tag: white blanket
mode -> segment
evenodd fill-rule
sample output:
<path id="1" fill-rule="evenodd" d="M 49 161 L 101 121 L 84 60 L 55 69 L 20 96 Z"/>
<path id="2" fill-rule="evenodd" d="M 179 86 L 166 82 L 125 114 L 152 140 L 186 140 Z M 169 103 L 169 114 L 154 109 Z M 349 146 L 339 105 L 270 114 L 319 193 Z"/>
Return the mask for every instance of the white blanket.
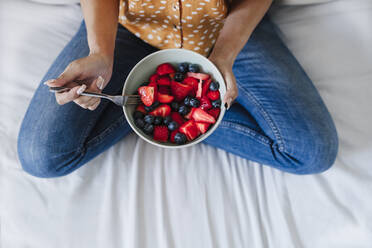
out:
<path id="1" fill-rule="evenodd" d="M 371 247 L 372 241 L 372 109 L 372 2 L 368 0 L 346 0 L 311 6 L 278 8 L 271 13 L 281 30 L 283 38 L 313 80 L 333 116 L 339 133 L 340 143 L 339 155 L 333 168 L 321 175 L 305 176 L 290 175 L 237 157 L 223 151 L 204 145 L 178 150 L 168 150 L 157 148 L 131 135 L 89 163 L 70 175 L 55 179 L 41 179 L 30 176 L 22 171 L 16 154 L 16 138 L 20 123 L 34 90 L 51 63 L 79 26 L 82 17 L 78 5 L 45 5 L 23 0 L 1 0 L 0 5 L 0 183 L 0 247 L 9 248 L 54 248 L 149 247 L 154 248 L 195 247 L 206 248 L 275 247 L 292 248 L 307 247 L 312 248 Z"/>

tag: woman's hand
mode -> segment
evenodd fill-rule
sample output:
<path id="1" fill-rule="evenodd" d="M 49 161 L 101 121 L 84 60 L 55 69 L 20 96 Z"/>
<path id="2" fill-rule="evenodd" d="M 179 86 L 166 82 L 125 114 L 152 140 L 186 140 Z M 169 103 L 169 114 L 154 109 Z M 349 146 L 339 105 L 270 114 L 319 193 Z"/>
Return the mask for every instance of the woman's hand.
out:
<path id="1" fill-rule="evenodd" d="M 113 60 L 112 56 L 107 56 L 99 54 L 90 54 L 89 56 L 76 60 L 70 63 L 62 74 L 58 78 L 49 80 L 43 83 L 51 87 L 64 86 L 71 88 L 69 91 L 55 94 L 56 100 L 58 104 L 62 105 L 67 103 L 73 101 L 84 109 L 95 110 L 100 102 L 100 98 L 97 98 L 85 96 L 79 96 L 83 91 L 98 92 L 98 93 L 102 91 L 110 80 L 112 74 Z"/>
<path id="2" fill-rule="evenodd" d="M 236 79 L 233 73 L 232 68 L 233 63 L 228 62 L 228 61 L 223 59 L 219 59 L 217 55 L 216 57 L 213 53 L 209 56 L 209 60 L 213 62 L 215 64 L 222 74 L 225 80 L 226 86 L 227 91 L 222 102 L 227 109 L 229 109 L 235 99 L 237 98 L 238 94 L 238 88 L 236 83 Z"/>

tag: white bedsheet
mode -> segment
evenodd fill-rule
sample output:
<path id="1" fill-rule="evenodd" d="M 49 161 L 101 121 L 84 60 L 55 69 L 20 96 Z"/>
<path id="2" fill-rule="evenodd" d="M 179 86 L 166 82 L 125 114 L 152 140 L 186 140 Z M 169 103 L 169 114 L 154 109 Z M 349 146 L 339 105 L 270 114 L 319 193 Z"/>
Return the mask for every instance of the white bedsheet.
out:
<path id="1" fill-rule="evenodd" d="M 282 31 L 282 36 L 315 83 L 333 116 L 339 133 L 340 143 L 339 155 L 333 168 L 321 175 L 309 176 L 290 175 L 240 158 L 205 145 L 179 150 L 168 150 L 157 148 L 131 135 L 80 169 L 66 177 L 55 179 L 41 179 L 30 176 L 22 171 L 16 155 L 16 135 L 28 103 L 39 81 L 61 49 L 74 33 L 82 18 L 77 5 L 44 5 L 22 0 L 1 0 L 0 5 L 0 190 L 0 247 L 11 248 L 28 247 L 32 248 L 133 247 L 198 247 L 209 248 L 222 247 L 237 248 L 241 247 L 328 248 L 354 247 L 365 248 L 372 246 L 372 109 L 372 4 L 370 0 L 338 1 L 314 6 L 284 7 L 276 10 L 271 14 Z"/>

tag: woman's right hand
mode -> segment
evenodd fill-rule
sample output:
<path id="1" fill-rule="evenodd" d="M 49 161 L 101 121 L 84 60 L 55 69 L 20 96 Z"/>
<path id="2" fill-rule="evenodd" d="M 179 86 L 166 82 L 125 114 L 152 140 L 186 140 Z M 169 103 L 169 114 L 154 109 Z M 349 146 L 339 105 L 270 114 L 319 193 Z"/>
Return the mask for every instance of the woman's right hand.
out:
<path id="1" fill-rule="evenodd" d="M 95 110 L 98 106 L 100 102 L 100 98 L 84 96 L 79 95 L 84 91 L 96 92 L 100 93 L 105 87 L 111 78 L 113 65 L 113 60 L 112 56 L 107 56 L 100 54 L 90 54 L 89 56 L 78 59 L 70 63 L 58 78 L 49 80 L 43 83 L 51 87 L 65 86 L 71 88 L 69 91 L 61 93 L 55 93 L 56 100 L 58 104 L 62 105 L 72 101 L 74 102 L 83 108 L 91 110 Z"/>

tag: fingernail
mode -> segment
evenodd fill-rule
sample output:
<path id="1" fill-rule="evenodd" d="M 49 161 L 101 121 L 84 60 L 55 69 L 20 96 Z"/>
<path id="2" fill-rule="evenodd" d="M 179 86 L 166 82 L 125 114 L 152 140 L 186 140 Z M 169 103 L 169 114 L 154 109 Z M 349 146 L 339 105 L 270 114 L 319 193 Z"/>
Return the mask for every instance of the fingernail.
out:
<path id="1" fill-rule="evenodd" d="M 96 82 L 97 86 L 101 91 L 103 88 L 104 79 L 100 76 L 99 76 Z"/>
<path id="2" fill-rule="evenodd" d="M 227 110 L 228 108 L 228 104 L 226 102 L 224 105 Z"/>
<path id="3" fill-rule="evenodd" d="M 54 79 L 50 79 L 46 81 L 42 84 L 47 85 L 48 83 L 52 83 L 56 80 Z"/>
<path id="4" fill-rule="evenodd" d="M 86 88 L 86 86 L 84 83 L 83 86 L 82 84 L 78 90 L 77 91 L 78 96 L 79 95 L 83 93 Z"/>

